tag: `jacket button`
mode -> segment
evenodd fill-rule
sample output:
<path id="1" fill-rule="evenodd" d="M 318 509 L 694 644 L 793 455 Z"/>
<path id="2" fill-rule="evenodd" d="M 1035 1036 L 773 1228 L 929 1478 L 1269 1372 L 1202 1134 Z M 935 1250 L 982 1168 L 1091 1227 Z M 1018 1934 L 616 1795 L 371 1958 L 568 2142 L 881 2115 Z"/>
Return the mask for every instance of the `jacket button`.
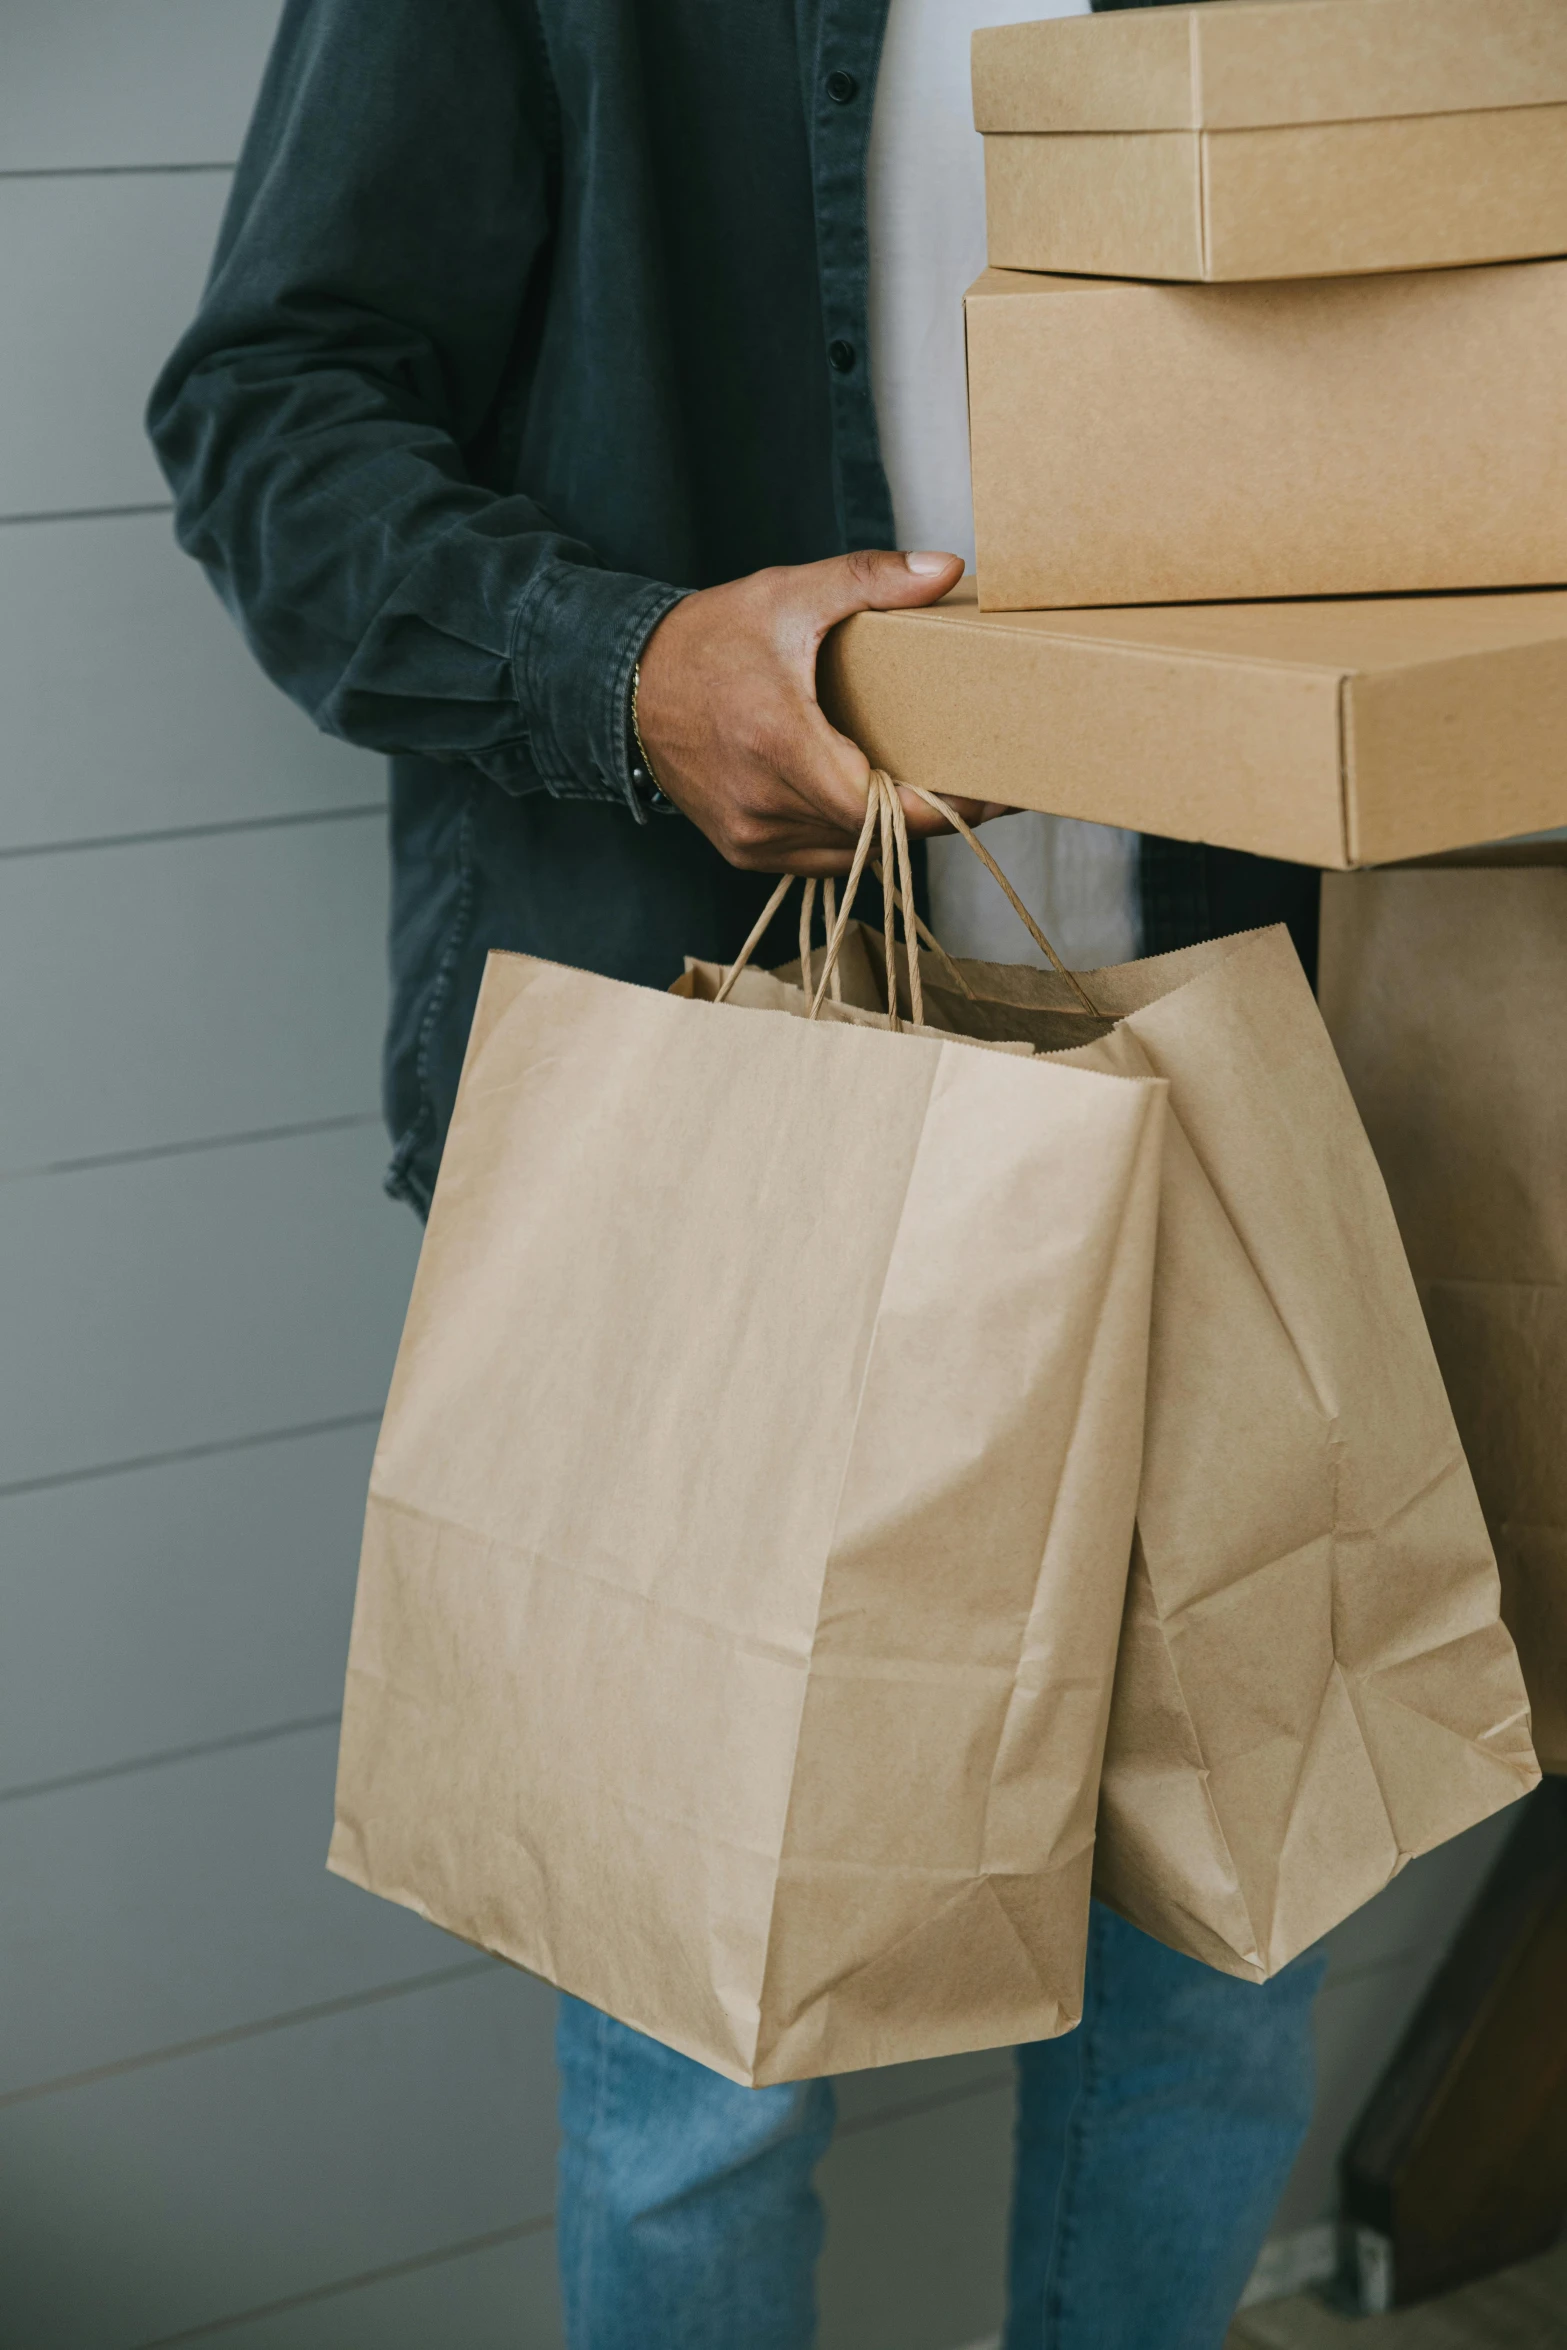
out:
<path id="1" fill-rule="evenodd" d="M 835 105 L 847 106 L 857 96 L 859 86 L 855 75 L 843 69 L 836 69 L 828 75 L 825 86 L 828 97 Z"/>
<path id="2" fill-rule="evenodd" d="M 843 339 L 836 339 L 828 344 L 827 356 L 832 369 L 839 374 L 847 374 L 853 370 L 856 360 L 856 352 L 853 343 Z"/>

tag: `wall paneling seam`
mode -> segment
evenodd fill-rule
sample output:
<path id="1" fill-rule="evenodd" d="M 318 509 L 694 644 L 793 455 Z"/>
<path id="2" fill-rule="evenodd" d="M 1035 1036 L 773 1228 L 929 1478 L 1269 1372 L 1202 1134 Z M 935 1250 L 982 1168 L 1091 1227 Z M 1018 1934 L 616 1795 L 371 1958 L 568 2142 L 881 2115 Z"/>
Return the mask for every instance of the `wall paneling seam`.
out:
<path id="1" fill-rule="evenodd" d="M 191 840 L 385 817 L 389 809 L 385 797 L 319 810 L 300 810 L 272 816 L 257 816 L 153 828 L 142 831 L 0 847 L 0 864 L 23 859 L 166 845 Z"/>
<path id="2" fill-rule="evenodd" d="M 375 1126 L 381 1124 L 381 1113 L 373 1108 L 310 1120 L 286 1122 L 266 1127 L 225 1132 L 62 1159 L 0 1171 L 0 1185 L 29 1182 L 213 1151 Z"/>
<path id="3" fill-rule="evenodd" d="M 381 1406 L 372 1409 L 320 1417 L 306 1422 L 152 1452 L 111 1461 L 78 1466 L 32 1478 L 15 1479 L 0 1485 L 0 1501 L 16 1496 L 57 1489 L 89 1481 L 200 1460 L 250 1448 L 356 1428 L 377 1426 L 382 1416 Z"/>
<path id="4" fill-rule="evenodd" d="M 0 514 L 0 529 L 23 528 L 37 524 L 139 517 L 174 513 L 172 500 L 50 510 L 28 511 Z"/>
<path id="5" fill-rule="evenodd" d="M 299 2007 L 37 2083 L 0 2094 L 0 2111 L 201 2055 L 492 1972 L 503 1962 L 487 1956 L 474 1957 L 372 1988 Z"/>
<path id="6" fill-rule="evenodd" d="M 545 2232 L 554 2226 L 554 2212 L 549 2212 L 505 2228 L 491 2231 L 415 2257 L 314 2288 L 309 2291 L 228 2316 L 216 2322 L 135 2345 L 135 2350 L 192 2350 L 237 2327 L 288 2314 L 386 2282 L 469 2257 Z"/>
<path id="7" fill-rule="evenodd" d="M 178 176 L 232 172 L 235 167 L 233 160 L 174 163 L 156 163 L 43 166 L 0 168 L 0 182 L 31 180 L 92 179 L 132 176 Z"/>
<path id="8" fill-rule="evenodd" d="M 327 1712 L 299 1717 L 238 1732 L 135 1755 L 115 1762 L 35 1781 L 0 1788 L 0 1806 L 61 1793 L 152 1770 L 334 1727 L 341 1720 L 341 1708 Z"/>

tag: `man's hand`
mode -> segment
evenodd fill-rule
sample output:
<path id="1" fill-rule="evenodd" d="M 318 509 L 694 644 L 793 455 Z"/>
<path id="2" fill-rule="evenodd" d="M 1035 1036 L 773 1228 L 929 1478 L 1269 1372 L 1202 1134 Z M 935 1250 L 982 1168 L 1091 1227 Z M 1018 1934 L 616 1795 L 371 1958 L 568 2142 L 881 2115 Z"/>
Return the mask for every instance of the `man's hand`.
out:
<path id="1" fill-rule="evenodd" d="M 946 594 L 962 574 L 961 559 L 948 554 L 865 551 L 802 566 L 769 569 L 683 598 L 656 627 L 642 655 L 638 699 L 639 733 L 659 786 L 737 868 L 821 876 L 847 872 L 865 813 L 870 764 L 859 749 L 829 724 L 816 701 L 817 652 L 830 627 L 854 612 L 926 605 Z M 950 830 L 924 802 L 902 794 L 911 835 Z M 995 803 L 953 802 L 971 825 L 1005 811 Z"/>

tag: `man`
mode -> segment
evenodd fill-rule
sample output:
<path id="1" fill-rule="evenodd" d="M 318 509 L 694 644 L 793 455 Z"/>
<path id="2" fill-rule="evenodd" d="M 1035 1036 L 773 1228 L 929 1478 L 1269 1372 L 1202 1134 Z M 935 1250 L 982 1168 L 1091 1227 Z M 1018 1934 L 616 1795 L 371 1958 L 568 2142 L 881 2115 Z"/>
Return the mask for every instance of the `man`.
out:
<path id="1" fill-rule="evenodd" d="M 842 872 L 860 824 L 867 764 L 815 706 L 814 653 L 829 626 L 855 609 L 931 602 L 960 575 L 951 553 L 896 554 L 871 377 L 865 167 L 887 0 L 293 0 L 289 0 L 200 314 L 154 392 L 150 428 L 177 494 L 181 541 L 205 563 L 269 671 L 326 728 L 392 755 L 394 1003 L 385 1064 L 394 1192 L 428 1207 L 485 953 L 510 946 L 662 986 L 687 953 L 731 957 L 780 871 Z M 1259 1990 L 1180 1959 L 1096 1907 L 1081 2029 L 1023 2052 L 1007 2350 L 1216 2350 L 1310 2112 L 1310 1964 Z M 572 2001 L 563 2001 L 560 2248 L 572 2350 L 806 2350 L 820 2221 L 810 2176 L 832 2128 L 828 2083 L 746 2092 Z M 1172 945 L 1204 927 L 1203 890 L 1228 890 L 1216 928 L 1275 917 L 1296 882 L 1254 860 L 1209 860 L 1168 845 L 1143 855 L 1148 944 Z"/>

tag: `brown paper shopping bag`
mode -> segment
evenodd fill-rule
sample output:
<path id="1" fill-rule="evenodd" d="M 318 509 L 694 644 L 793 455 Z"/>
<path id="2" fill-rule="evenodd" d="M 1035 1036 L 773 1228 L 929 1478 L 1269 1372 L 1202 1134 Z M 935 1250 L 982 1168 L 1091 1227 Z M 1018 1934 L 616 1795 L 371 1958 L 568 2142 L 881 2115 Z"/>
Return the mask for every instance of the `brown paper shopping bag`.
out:
<path id="1" fill-rule="evenodd" d="M 1465 854 L 1438 864 L 1324 878 L 1321 983 L 1323 1010 L 1389 1190 L 1501 1568 L 1503 1613 L 1518 1647 L 1532 1706 L 1534 1742 L 1545 1769 L 1567 1773 L 1567 842 Z"/>
<path id="2" fill-rule="evenodd" d="M 1537 1779 L 1516 1655 L 1499 1618 L 1496 1567 L 1381 1177 L 1286 931 L 1279 927 L 1083 976 L 966 962 L 924 978 L 927 1022 L 1054 1045 L 1085 991 L 1109 1032 L 1069 1053 L 1075 1066 L 1162 1075 L 1170 1086 L 1137 1535 L 1103 1777 L 1094 1889 L 1157 1938 L 1234 1974 L 1264 1979 L 1379 1889 L 1411 1858 L 1517 1798 Z M 865 933 L 864 957 L 880 978 L 886 948 Z"/>
<path id="3" fill-rule="evenodd" d="M 1139 1468 L 1164 1087 L 849 1021 L 784 1019 L 658 994 L 518 955 L 490 956 L 373 1470 L 350 1655 L 331 1867 L 742 2081 L 760 2083 L 1052 2035 L 1078 2018 L 1095 1806 Z"/>

